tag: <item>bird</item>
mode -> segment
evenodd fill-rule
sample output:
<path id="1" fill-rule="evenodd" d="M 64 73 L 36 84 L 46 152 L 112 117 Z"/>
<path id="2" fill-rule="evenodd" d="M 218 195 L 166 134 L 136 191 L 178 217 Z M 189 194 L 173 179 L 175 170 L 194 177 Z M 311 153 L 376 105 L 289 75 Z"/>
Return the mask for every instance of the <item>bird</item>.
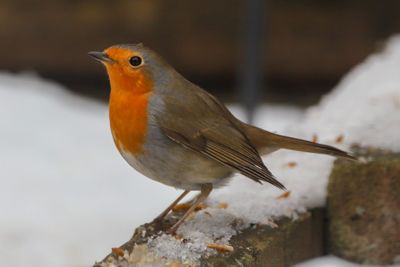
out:
<path id="1" fill-rule="evenodd" d="M 186 79 L 154 51 L 140 43 L 138 44 L 123 44 L 110 46 L 101 52 L 94 51 L 87 53 L 105 66 L 110 83 L 109 112 L 110 127 L 114 142 L 121 155 L 132 167 L 145 176 L 153 180 L 178 189 L 183 189 L 183 193 L 153 220 L 159 222 L 191 191 L 200 191 L 193 201 L 191 206 L 175 224 L 167 230 L 173 235 L 185 220 L 209 195 L 213 189 L 225 186 L 236 172 L 258 183 L 268 183 L 283 190 L 287 190 L 269 170 L 260 157 L 280 149 L 285 149 L 329 155 L 355 160 L 355 158 L 346 152 L 330 146 L 273 133 L 241 121 L 232 114 L 223 103 L 205 90 Z"/>

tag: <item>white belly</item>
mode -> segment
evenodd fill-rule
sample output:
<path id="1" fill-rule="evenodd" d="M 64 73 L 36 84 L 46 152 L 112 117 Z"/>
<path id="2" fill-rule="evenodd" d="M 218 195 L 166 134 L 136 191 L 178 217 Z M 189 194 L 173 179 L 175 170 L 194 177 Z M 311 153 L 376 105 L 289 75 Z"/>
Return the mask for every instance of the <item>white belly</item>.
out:
<path id="1" fill-rule="evenodd" d="M 145 145 L 140 156 L 135 156 L 128 152 L 121 150 L 120 152 L 124 159 L 135 169 L 147 177 L 164 184 L 178 188 L 188 190 L 200 190 L 201 184 L 212 183 L 216 188 L 227 183 L 229 178 L 234 171 L 213 160 L 207 158 L 199 153 L 190 150 L 178 144 L 174 143 L 168 139 L 161 142 L 154 140 Z"/>

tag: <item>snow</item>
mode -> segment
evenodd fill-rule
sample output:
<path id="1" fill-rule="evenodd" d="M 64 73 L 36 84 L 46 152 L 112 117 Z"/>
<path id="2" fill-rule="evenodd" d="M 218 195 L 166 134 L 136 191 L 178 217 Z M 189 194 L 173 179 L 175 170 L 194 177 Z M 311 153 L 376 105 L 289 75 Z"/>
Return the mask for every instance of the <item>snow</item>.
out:
<path id="1" fill-rule="evenodd" d="M 132 169 L 120 156 L 114 147 L 108 124 L 107 106 L 68 93 L 62 86 L 42 79 L 31 74 L 19 74 L 1 73 L 0 78 L 0 148 L 0 183 L 0 208 L 1 212 L 0 227 L 0 266 L 90 266 L 110 252 L 112 247 L 118 246 L 126 241 L 136 227 L 151 219 L 176 197 L 179 191 L 147 179 Z"/>
<path id="2" fill-rule="evenodd" d="M 12 74 L 0 73 L 0 148 L 0 209 L 2 213 L 0 224 L 0 266 L 87 266 L 100 259 L 110 252 L 111 247 L 119 246 L 131 235 L 135 227 L 152 219 L 181 192 L 145 178 L 133 170 L 123 160 L 114 147 L 108 125 L 107 110 L 105 106 L 90 100 L 77 97 L 67 92 L 64 87 L 31 74 Z M 256 118 L 256 124 L 269 130 L 307 139 L 317 136 L 318 141 L 347 149 L 355 142 L 399 151 L 400 99 L 400 36 L 392 39 L 384 53 L 373 55 L 347 75 L 337 87 L 316 106 L 305 112 L 292 107 L 261 107 Z M 164 234 L 148 242 L 154 253 L 194 263 L 202 253 L 213 253 L 205 247 L 210 243 L 228 244 L 230 237 L 251 223 L 262 223 L 274 226 L 274 218 L 286 215 L 295 219 L 298 213 L 310 208 L 323 206 L 325 202 L 327 178 L 333 161 L 332 157 L 287 151 L 279 151 L 265 157 L 265 163 L 279 179 L 291 192 L 289 197 L 282 199 L 277 198 L 282 192 L 268 185 L 260 185 L 237 175 L 228 186 L 212 193 L 207 203 L 210 207 L 197 213 L 179 229 L 178 233 L 188 240 L 184 243 Z M 340 144 L 334 142 L 341 134 L 345 140 Z M 219 203 L 228 203 L 227 209 L 218 208 Z M 235 114 L 242 114 L 239 108 L 233 107 Z"/>
<path id="3" fill-rule="evenodd" d="M 292 267 L 380 267 L 377 265 L 363 265 L 347 261 L 337 257 L 330 255 L 326 256 L 320 257 L 297 264 Z M 400 265 L 391 265 L 392 267 L 399 266 L 400 266 Z"/>

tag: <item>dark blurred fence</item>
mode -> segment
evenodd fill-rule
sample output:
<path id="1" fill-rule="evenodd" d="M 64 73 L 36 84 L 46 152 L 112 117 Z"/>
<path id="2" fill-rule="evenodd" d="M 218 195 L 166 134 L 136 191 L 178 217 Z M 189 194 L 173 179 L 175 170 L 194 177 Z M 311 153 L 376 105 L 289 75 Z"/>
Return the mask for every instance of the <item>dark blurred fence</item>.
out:
<path id="1" fill-rule="evenodd" d="M 203 85 L 212 85 L 210 89 L 221 88 L 231 88 L 236 80 L 238 65 L 243 63 L 239 58 L 240 30 L 245 1 L 231 0 L 174 1 L 170 0 L 80 1 L 55 0 L 27 1 L 1 0 L 0 5 L 0 68 L 12 70 L 34 69 L 45 76 L 60 80 L 78 90 L 88 92 L 98 86 L 105 86 L 106 81 L 101 68 L 90 60 L 85 53 L 91 50 L 98 50 L 115 43 L 142 42 L 158 51 L 180 71 L 191 79 Z M 313 90 L 325 90 L 334 84 L 341 75 L 371 52 L 379 47 L 381 41 L 393 33 L 400 30 L 400 1 L 394 0 L 377 1 L 371 0 L 348 1 L 344 0 L 333 1 L 301 0 L 279 1 L 268 1 L 264 29 L 265 44 L 263 48 L 263 58 L 272 93 L 278 93 L 304 94 Z"/>

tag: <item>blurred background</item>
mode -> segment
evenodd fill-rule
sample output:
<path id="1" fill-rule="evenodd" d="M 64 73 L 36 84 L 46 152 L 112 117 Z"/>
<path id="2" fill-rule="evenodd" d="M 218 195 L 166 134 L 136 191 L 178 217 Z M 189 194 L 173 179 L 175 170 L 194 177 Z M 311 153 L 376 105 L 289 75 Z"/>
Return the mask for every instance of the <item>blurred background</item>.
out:
<path id="1" fill-rule="evenodd" d="M 279 107 L 263 110 L 262 117 L 253 121 L 272 131 L 280 131 L 290 123 L 300 120 L 303 108 L 315 103 L 336 85 L 343 75 L 368 55 L 381 49 L 383 42 L 390 36 L 400 31 L 400 1 L 348 0 L 325 1 L 309 0 L 247 0 L 192 1 L 182 0 L 140 0 L 102 1 L 53 0 L 31 1 L 1 0 L 0 6 L 0 194 L 0 266 L 88 266 L 127 240 L 136 226 L 152 219 L 177 195 L 178 191 L 144 178 L 125 163 L 114 147 L 108 125 L 106 103 L 109 92 L 105 69 L 88 57 L 87 52 L 95 50 L 99 51 L 113 44 L 141 42 L 159 53 L 185 77 L 206 89 L 234 108 L 232 112 L 246 118 L 238 104 L 246 106 L 248 120 L 252 120 L 256 104 Z"/>
<path id="2" fill-rule="evenodd" d="M 2 0 L 0 4 L 0 68 L 14 71 L 25 70 L 35 70 L 42 76 L 61 82 L 77 93 L 105 100 L 108 94 L 104 69 L 85 56 L 88 51 L 101 50 L 113 44 L 141 42 L 157 51 L 187 78 L 228 101 L 243 100 L 238 92 L 239 84 L 247 84 L 244 69 L 255 67 L 259 74 L 259 100 L 307 105 L 316 102 L 321 95 L 331 89 L 343 74 L 373 51 L 379 49 L 381 42 L 393 33 L 400 31 L 400 2 L 395 0 L 376 1 L 372 0 L 334 1 L 296 0 L 291 1 L 263 0 L 242 1 L 238 0 L 220 1 L 205 0 L 201 1 L 170 0 L 80 1 L 24 1 Z M 250 61 L 255 54 L 259 62 Z"/>

